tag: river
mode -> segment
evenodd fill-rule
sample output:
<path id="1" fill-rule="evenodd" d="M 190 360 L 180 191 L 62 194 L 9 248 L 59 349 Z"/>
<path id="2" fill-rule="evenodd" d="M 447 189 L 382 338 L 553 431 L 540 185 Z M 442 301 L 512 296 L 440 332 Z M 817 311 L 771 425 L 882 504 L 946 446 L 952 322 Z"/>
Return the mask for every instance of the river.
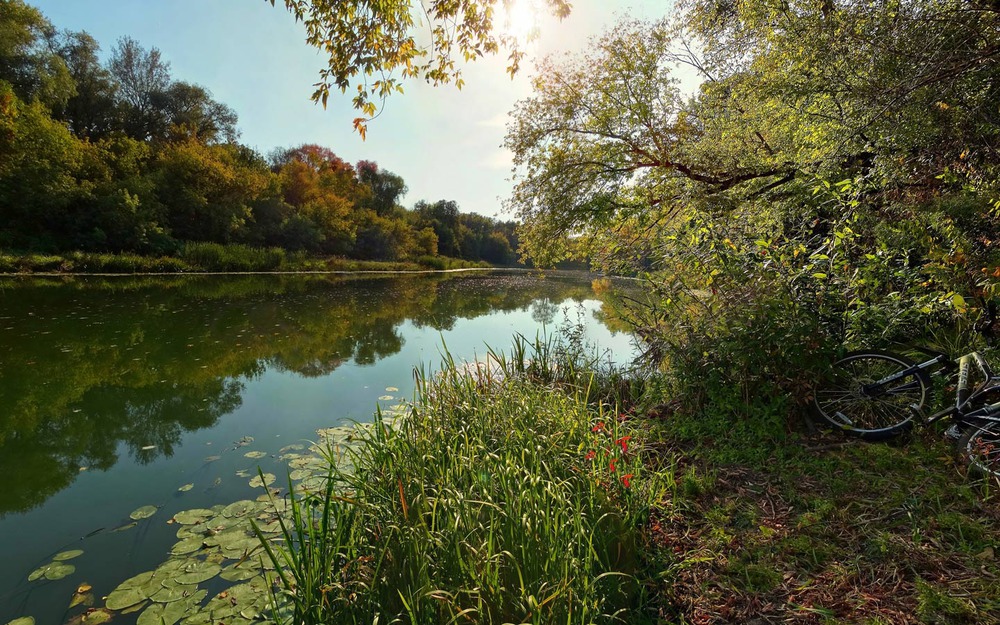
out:
<path id="1" fill-rule="evenodd" d="M 127 577 L 156 566 L 177 540 L 169 520 L 177 511 L 215 506 L 259 495 L 248 483 L 259 467 L 284 479 L 289 468 L 277 457 L 290 446 L 316 439 L 318 429 L 371 420 L 377 405 L 388 410 L 413 397 L 413 367 L 436 368 L 445 347 L 458 361 L 481 358 L 489 347 L 506 350 L 516 332 L 531 338 L 568 323 L 584 325 L 587 340 L 623 362 L 634 353 L 629 335 L 611 332 L 602 322 L 601 304 L 587 276 L 576 274 L 495 273 L 383 277 L 343 276 L 235 276 L 0 278 L 0 624 L 28 614 L 40 624 L 79 622 L 86 605 L 68 607 L 77 587 L 90 586 L 97 603 Z M 72 554 L 66 564 L 31 582 L 27 578 L 59 553 Z M 146 505 L 156 509 L 148 519 L 134 512 Z M 134 615 L 116 615 L 116 623 L 134 622 Z"/>

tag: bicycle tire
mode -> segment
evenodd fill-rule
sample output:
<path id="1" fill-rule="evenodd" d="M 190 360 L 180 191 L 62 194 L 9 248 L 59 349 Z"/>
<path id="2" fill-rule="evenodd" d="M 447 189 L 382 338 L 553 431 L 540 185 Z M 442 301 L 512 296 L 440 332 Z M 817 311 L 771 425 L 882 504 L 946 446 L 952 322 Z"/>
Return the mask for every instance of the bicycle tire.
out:
<path id="1" fill-rule="evenodd" d="M 831 375 L 824 384 L 813 389 L 812 412 L 822 421 L 837 429 L 866 440 L 884 440 L 903 433 L 912 427 L 914 417 L 923 409 L 931 382 L 926 371 L 918 369 L 895 381 L 888 387 L 874 384 L 879 380 L 912 367 L 914 363 L 904 356 L 884 351 L 866 350 L 848 353 L 833 364 Z"/>
<path id="2" fill-rule="evenodd" d="M 970 428 L 962 435 L 957 444 L 962 459 L 967 463 L 971 474 L 981 477 L 989 477 L 1000 479 L 1000 424 L 991 422 L 980 426 Z"/>

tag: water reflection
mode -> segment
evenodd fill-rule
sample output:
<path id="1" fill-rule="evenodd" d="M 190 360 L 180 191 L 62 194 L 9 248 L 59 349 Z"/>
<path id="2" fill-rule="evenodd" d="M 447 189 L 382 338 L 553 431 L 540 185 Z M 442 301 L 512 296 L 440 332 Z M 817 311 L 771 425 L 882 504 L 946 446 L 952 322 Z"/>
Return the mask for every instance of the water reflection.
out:
<path id="1" fill-rule="evenodd" d="M 0 283 L 0 470 L 7 486 L 0 492 L 0 516 L 32 509 L 72 483 L 81 470 L 107 470 L 125 453 L 141 465 L 173 453 L 184 432 L 210 427 L 241 405 L 244 383 L 271 369 L 308 377 L 326 376 L 347 362 L 365 366 L 400 351 L 405 341 L 398 328 L 407 319 L 416 326 L 448 331 L 457 319 L 526 308 L 538 299 L 531 316 L 550 323 L 560 301 L 594 297 L 586 282 L 551 278 L 541 281 L 517 275 L 451 276 L 368 279 L 272 276 L 6 280 Z"/>

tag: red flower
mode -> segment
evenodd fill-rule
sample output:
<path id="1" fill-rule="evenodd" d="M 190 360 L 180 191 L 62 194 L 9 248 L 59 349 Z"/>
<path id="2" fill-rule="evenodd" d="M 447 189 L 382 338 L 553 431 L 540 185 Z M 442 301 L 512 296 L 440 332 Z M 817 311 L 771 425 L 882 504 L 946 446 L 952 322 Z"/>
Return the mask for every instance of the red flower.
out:
<path id="1" fill-rule="evenodd" d="M 598 432 L 602 432 L 604 429 L 605 425 L 603 421 L 601 421 L 596 424 L 596 425 L 592 427 L 592 432 L 596 433 Z"/>
<path id="2" fill-rule="evenodd" d="M 620 446 L 623 454 L 628 452 L 628 441 L 633 437 L 629 436 L 623 436 L 614 442 Z"/>
<path id="3" fill-rule="evenodd" d="M 609 464 L 609 469 L 612 473 L 613 472 L 617 469 L 616 468 L 617 459 L 612 459 Z"/>
<path id="4" fill-rule="evenodd" d="M 625 488 L 629 488 L 630 486 L 630 481 L 633 476 L 633 474 L 629 473 L 631 474 L 625 474 L 621 479 L 622 483 Z"/>
<path id="5" fill-rule="evenodd" d="M 586 454 L 585 459 L 589 461 L 594 459 L 596 456 L 596 452 L 592 450 Z"/>

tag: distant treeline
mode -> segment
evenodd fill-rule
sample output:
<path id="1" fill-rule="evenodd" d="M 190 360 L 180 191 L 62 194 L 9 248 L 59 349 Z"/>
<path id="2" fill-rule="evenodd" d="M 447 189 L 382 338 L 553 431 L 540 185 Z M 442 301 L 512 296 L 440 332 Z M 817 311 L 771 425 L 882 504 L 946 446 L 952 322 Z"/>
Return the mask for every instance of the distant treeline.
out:
<path id="1" fill-rule="evenodd" d="M 329 149 L 314 145 L 276 150 L 266 157 L 238 142 L 237 114 L 201 86 L 175 80 L 157 48 L 146 49 L 129 37 L 118 40 L 106 62 L 99 61 L 100 44 L 85 32 L 59 31 L 36 9 L 19 0 L 0 0 L 0 250 L 51 253 L 73 250 L 175 256 L 186 242 L 233 243 L 360 259 L 393 261 L 444 256 L 504 265 L 515 263 L 518 244 L 514 222 L 502 222 L 475 214 L 461 214 L 455 201 L 418 202 L 409 211 L 399 203 L 407 189 L 403 179 L 368 160 L 350 165 Z"/>

